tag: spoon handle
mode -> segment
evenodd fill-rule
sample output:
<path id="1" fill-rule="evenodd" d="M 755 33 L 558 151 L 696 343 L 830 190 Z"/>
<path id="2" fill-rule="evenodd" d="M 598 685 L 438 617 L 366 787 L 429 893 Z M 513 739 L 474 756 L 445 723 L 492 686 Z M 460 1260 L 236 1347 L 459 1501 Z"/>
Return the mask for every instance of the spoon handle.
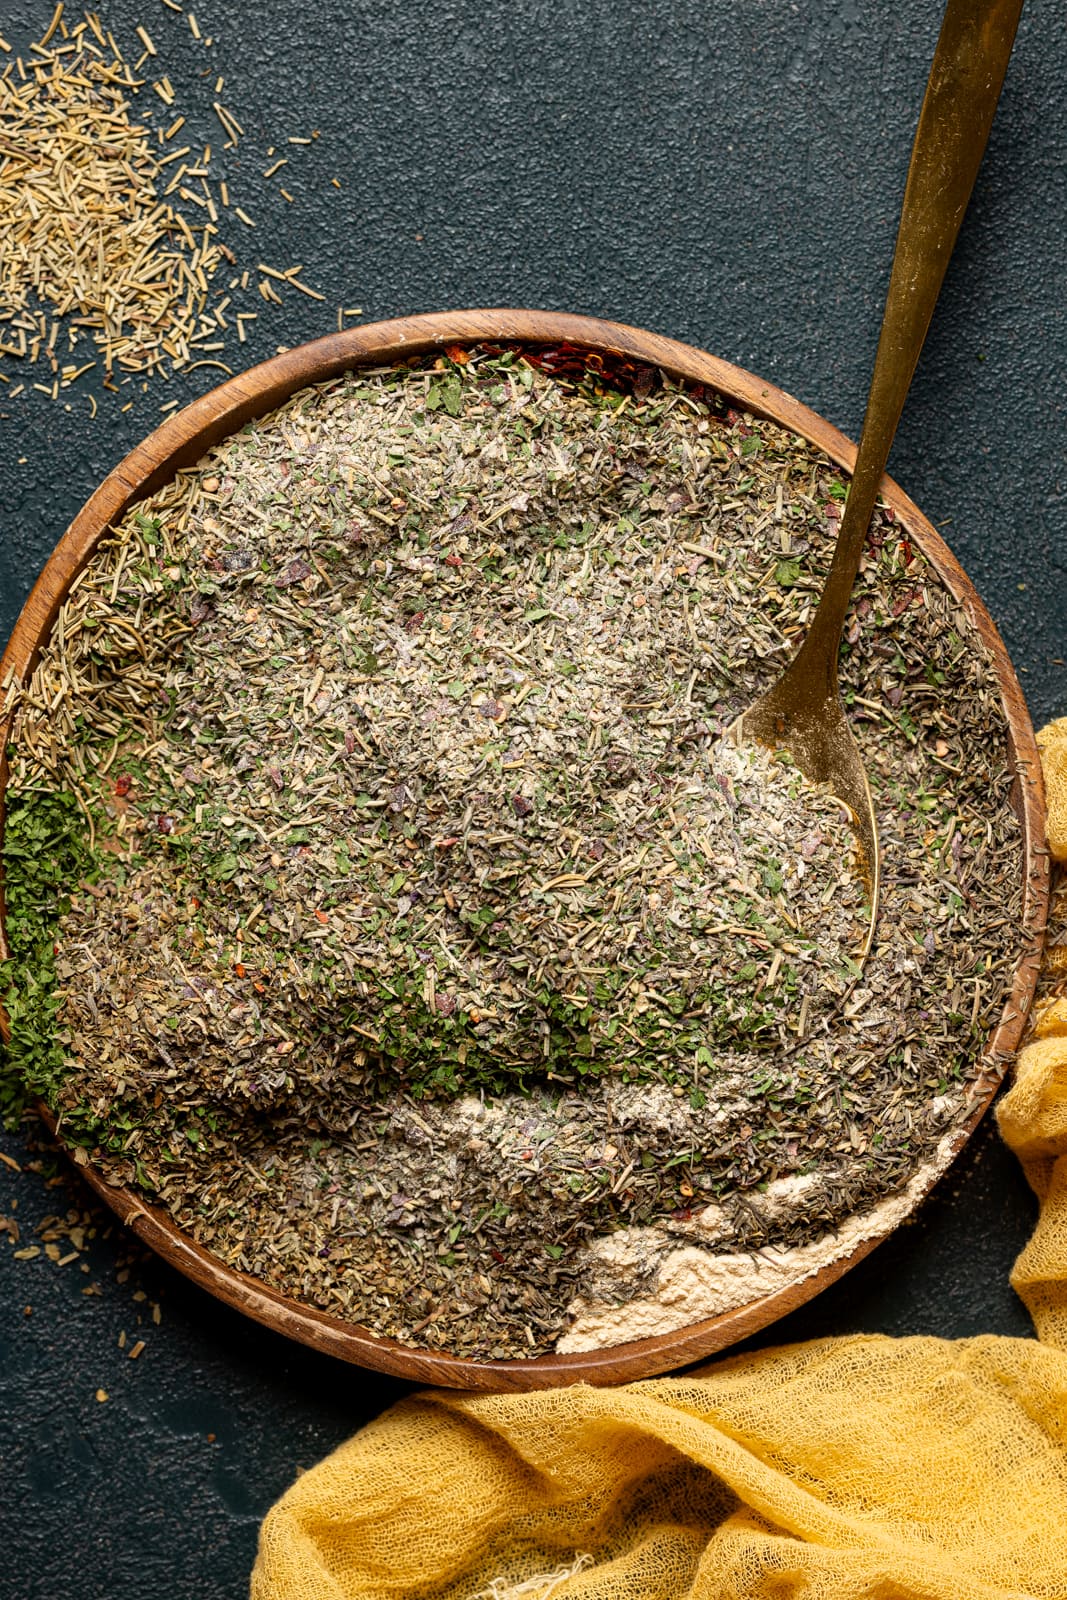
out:
<path id="1" fill-rule="evenodd" d="M 918 123 L 907 179 L 889 288 L 857 459 L 833 558 L 819 606 L 794 665 L 807 676 L 824 673 L 826 697 L 837 695 L 837 660 L 843 624 L 882 476 L 904 403 L 985 148 L 1021 12 L 1022 0 L 948 0 Z"/>

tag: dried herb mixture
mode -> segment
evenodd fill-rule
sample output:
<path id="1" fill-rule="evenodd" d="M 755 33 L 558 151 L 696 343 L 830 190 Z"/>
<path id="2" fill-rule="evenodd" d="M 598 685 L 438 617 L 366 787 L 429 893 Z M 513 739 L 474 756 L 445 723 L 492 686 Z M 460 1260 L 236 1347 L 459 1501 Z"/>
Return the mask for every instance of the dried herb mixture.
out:
<path id="1" fill-rule="evenodd" d="M 225 1261 L 378 1332 L 468 1355 L 506 1357 L 550 1350 L 567 1327 L 567 1304 L 597 1277 L 586 1246 L 614 1228 L 658 1227 L 643 1276 L 600 1292 L 626 1297 L 654 1280 L 665 1247 L 699 1237 L 701 1210 L 712 1205 L 739 1248 L 804 1242 L 902 1186 L 961 1117 L 1019 948 L 1021 849 L 997 680 L 973 625 L 885 510 L 877 516 L 847 629 L 842 679 L 875 794 L 886 869 L 875 947 L 859 975 L 865 907 L 841 810 L 778 759 L 721 749 L 721 730 L 781 670 L 813 609 L 845 492 L 834 468 L 797 437 L 646 371 L 594 369 L 571 353 L 460 352 L 305 390 L 131 511 L 76 582 L 16 715 L 8 823 L 10 1061 L 112 1178 L 139 1184 Z M 760 1207 L 768 1183 L 803 1176 L 793 1209 Z M 25 864 L 43 838 L 58 868 L 31 883 Z"/>

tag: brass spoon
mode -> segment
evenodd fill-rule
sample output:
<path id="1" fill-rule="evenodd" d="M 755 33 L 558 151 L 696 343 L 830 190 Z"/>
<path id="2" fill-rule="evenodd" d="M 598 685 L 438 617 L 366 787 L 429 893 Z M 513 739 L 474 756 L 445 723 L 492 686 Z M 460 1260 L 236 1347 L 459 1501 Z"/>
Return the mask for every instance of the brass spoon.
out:
<path id="1" fill-rule="evenodd" d="M 865 959 L 873 942 L 880 874 L 877 825 L 866 770 L 840 700 L 838 658 L 843 624 L 889 451 L 988 137 L 1022 7 L 1022 0 L 948 0 L 915 136 L 885 310 L 856 463 L 825 587 L 804 642 L 778 681 L 731 725 L 727 735 L 735 742 L 787 748 L 801 772 L 811 781 L 828 786 L 850 811 L 858 837 L 870 894 L 870 922 L 860 960 Z"/>

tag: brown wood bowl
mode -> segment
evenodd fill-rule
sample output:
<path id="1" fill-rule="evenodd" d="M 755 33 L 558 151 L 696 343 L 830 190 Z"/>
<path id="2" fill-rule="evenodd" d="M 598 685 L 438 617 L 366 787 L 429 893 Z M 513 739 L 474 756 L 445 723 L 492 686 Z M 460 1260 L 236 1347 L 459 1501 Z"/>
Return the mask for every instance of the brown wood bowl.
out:
<path id="1" fill-rule="evenodd" d="M 106 529 L 219 440 L 282 404 L 297 390 L 363 365 L 392 364 L 446 345 L 498 342 L 543 346 L 566 344 L 640 363 L 712 388 L 739 409 L 771 420 L 806 438 L 849 473 L 857 453 L 852 442 L 794 398 L 749 373 L 686 345 L 623 325 L 573 315 L 523 310 L 474 310 L 423 315 L 347 330 L 284 353 L 226 382 L 168 419 L 109 474 L 64 534 L 25 604 L 0 667 L 22 679 L 31 672 L 73 579 L 88 560 Z M 812 1298 L 869 1253 L 882 1236 L 869 1239 L 799 1283 L 683 1329 L 603 1350 L 512 1361 L 476 1361 L 408 1347 L 288 1298 L 253 1278 L 223 1264 L 131 1189 L 108 1184 L 79 1154 L 82 1173 L 97 1194 L 141 1241 L 208 1292 L 272 1329 L 342 1359 L 420 1382 L 489 1391 L 537 1389 L 583 1381 L 599 1385 L 637 1379 L 682 1366 L 741 1340 Z M 1049 883 L 1040 766 L 1026 703 L 1000 636 L 970 581 L 934 529 L 888 476 L 881 490 L 904 527 L 974 622 L 993 656 L 1018 775 L 1012 798 L 1024 832 L 1024 944 L 1004 1011 L 987 1044 L 988 1071 L 979 1084 L 974 1112 L 957 1137 L 961 1149 L 996 1092 L 1002 1064 L 1017 1048 L 1033 994 L 1043 937 Z M 0 754 L 0 808 L 8 774 L 6 756 Z"/>

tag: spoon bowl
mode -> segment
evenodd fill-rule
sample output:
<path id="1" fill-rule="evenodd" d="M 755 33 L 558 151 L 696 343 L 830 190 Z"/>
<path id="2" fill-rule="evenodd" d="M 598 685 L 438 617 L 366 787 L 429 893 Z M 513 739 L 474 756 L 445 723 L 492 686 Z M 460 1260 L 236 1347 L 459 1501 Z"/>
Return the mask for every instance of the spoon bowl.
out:
<path id="1" fill-rule="evenodd" d="M 772 749 L 786 747 L 803 775 L 817 786 L 826 787 L 845 808 L 854 829 L 867 893 L 868 918 L 866 932 L 857 959 L 862 964 L 871 950 L 876 922 L 880 875 L 880 857 L 876 815 L 863 758 L 845 714 L 836 682 L 830 693 L 819 693 L 818 677 L 807 670 L 803 649 L 775 684 L 733 723 L 726 735 L 736 744 L 755 743 Z"/>

